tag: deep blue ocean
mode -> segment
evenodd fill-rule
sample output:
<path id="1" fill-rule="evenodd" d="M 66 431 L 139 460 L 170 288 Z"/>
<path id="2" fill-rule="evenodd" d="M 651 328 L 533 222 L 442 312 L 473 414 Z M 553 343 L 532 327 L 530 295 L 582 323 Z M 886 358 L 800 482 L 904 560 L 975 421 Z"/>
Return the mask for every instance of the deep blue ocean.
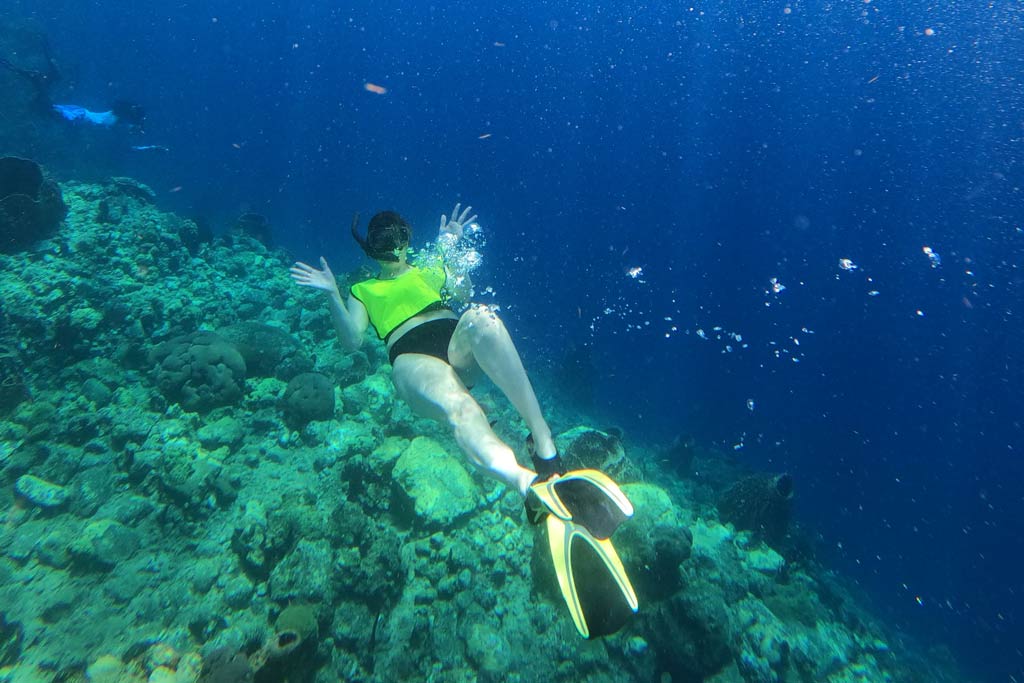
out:
<path id="1" fill-rule="evenodd" d="M 824 561 L 859 580 L 880 613 L 919 639 L 949 645 L 968 671 L 987 681 L 1024 681 L 1024 304 L 1024 6 L 1018 1 L 950 2 L 855 0 L 828 2 L 350 2 L 91 2 L 6 0 L 14 12 L 42 23 L 69 76 L 55 98 L 99 110 L 120 97 L 147 109 L 145 132 L 113 131 L 83 168 L 139 178 L 157 190 L 161 207 L 220 226 L 247 209 L 269 217 L 276 242 L 304 261 L 325 255 L 338 273 L 364 262 L 347 231 L 352 213 L 394 208 L 413 222 L 415 241 L 434 237 L 439 215 L 458 201 L 472 204 L 488 237 L 477 284 L 492 287 L 532 375 L 569 381 L 592 395 L 596 410 L 635 442 L 655 445 L 685 434 L 727 450 L 756 469 L 791 472 L 796 482 L 798 522 L 814 532 Z M 166 145 L 167 153 L 139 153 L 130 146 Z"/>

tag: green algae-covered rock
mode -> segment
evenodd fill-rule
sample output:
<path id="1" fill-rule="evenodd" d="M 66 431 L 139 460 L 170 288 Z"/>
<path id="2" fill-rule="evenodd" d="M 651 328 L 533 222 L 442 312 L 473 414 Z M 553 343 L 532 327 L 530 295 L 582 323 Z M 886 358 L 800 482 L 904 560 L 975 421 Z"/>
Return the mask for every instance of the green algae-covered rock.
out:
<path id="1" fill-rule="evenodd" d="M 105 569 L 110 569 L 132 556 L 141 544 L 138 532 L 116 521 L 109 519 L 101 519 L 88 523 L 80 535 L 73 543 L 71 549 L 74 556 L 85 564 L 92 565 Z"/>
<path id="2" fill-rule="evenodd" d="M 387 424 L 390 420 L 390 413 L 395 404 L 394 399 L 394 387 L 387 372 L 381 371 L 368 376 L 360 382 L 346 387 L 342 392 L 345 412 L 349 414 L 368 413 L 374 421 L 380 424 Z"/>
<path id="3" fill-rule="evenodd" d="M 621 555 L 639 596 L 645 601 L 666 598 L 682 586 L 682 576 L 679 566 L 690 557 L 693 540 L 692 534 L 686 522 L 686 515 L 672 501 L 664 490 L 654 485 L 641 483 L 622 486 L 623 491 L 634 505 L 634 517 L 624 522 L 616 535 L 615 544 Z"/>
<path id="4" fill-rule="evenodd" d="M 416 437 L 396 462 L 393 473 L 394 479 L 405 494 L 412 501 L 414 512 L 419 522 L 429 525 L 448 525 L 454 520 L 473 511 L 477 506 L 480 499 L 480 492 L 460 460 L 450 455 L 439 443 L 427 437 Z"/>
<path id="5" fill-rule="evenodd" d="M 749 569 L 770 576 L 775 576 L 781 571 L 785 564 L 784 558 L 778 553 L 766 545 L 762 544 L 749 550 L 748 552 L 741 555 L 742 561 L 744 566 Z"/>
<path id="6" fill-rule="evenodd" d="M 367 459 L 367 464 L 372 468 L 379 471 L 385 471 L 391 468 L 409 446 L 410 442 L 406 438 L 392 436 L 388 437 L 375 448 L 370 454 Z"/>
<path id="7" fill-rule="evenodd" d="M 26 499 L 39 507 L 52 508 L 62 505 L 68 499 L 68 490 L 63 486 L 52 483 L 35 476 L 26 474 L 19 477 L 15 484 L 15 490 Z"/>
<path id="8" fill-rule="evenodd" d="M 245 431 L 243 426 L 236 418 L 229 416 L 225 416 L 200 428 L 197 432 L 197 436 L 203 447 L 209 450 L 215 450 L 224 446 L 234 448 L 244 439 Z"/>
<path id="9" fill-rule="evenodd" d="M 511 661 L 511 648 L 509 643 L 499 631 L 487 624 L 481 623 L 475 623 L 470 627 L 466 645 L 467 657 L 482 671 L 492 675 L 499 674 L 508 671 Z"/>

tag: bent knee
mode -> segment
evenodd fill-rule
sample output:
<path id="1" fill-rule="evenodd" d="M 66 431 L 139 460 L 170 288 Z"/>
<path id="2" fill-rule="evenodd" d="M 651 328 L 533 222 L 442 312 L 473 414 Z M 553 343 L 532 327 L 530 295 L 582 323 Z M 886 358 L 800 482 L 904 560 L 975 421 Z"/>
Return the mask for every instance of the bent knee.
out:
<path id="1" fill-rule="evenodd" d="M 489 306 L 481 304 L 475 304 L 464 313 L 462 315 L 462 324 L 473 336 L 477 337 L 490 336 L 504 329 L 504 324 L 494 311 Z"/>

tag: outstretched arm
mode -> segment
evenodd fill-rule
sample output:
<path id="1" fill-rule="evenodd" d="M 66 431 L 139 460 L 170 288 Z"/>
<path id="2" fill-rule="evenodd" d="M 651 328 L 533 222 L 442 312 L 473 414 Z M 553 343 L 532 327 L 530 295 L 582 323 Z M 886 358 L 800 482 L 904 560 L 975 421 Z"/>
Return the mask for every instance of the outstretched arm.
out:
<path id="1" fill-rule="evenodd" d="M 298 285 L 311 287 L 327 294 L 330 313 L 340 342 L 347 351 L 354 351 L 361 345 L 365 331 L 368 325 L 368 318 L 365 307 L 356 299 L 350 296 L 347 305 L 342 299 L 336 280 L 325 259 L 321 256 L 320 263 L 323 268 L 319 270 L 305 263 L 297 262 L 290 269 L 291 276 Z"/>

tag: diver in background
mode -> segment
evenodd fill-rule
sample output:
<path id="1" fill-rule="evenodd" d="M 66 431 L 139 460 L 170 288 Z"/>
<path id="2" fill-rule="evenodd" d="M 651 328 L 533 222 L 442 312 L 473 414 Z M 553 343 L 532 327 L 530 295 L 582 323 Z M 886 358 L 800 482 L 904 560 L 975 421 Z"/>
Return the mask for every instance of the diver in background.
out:
<path id="1" fill-rule="evenodd" d="M 53 110 L 66 120 L 75 122 L 80 121 L 103 127 L 112 127 L 118 124 L 128 125 L 132 130 L 143 131 L 146 114 L 145 109 L 139 105 L 122 100 L 115 102 L 110 110 L 99 112 L 95 112 L 78 105 L 68 104 L 56 104 L 52 105 Z"/>
<path id="2" fill-rule="evenodd" d="M 380 265 L 378 276 L 352 285 L 346 302 L 325 259 L 320 257 L 320 270 L 299 261 L 290 270 L 295 283 L 325 292 L 339 341 L 348 352 L 358 349 L 370 324 L 387 347 L 397 394 L 419 415 L 448 423 L 460 448 L 474 465 L 519 491 L 524 496 L 527 515 L 532 523 L 546 522 L 552 556 L 562 593 L 579 632 L 585 637 L 597 637 L 616 632 L 637 609 L 636 596 L 609 537 L 634 512 L 631 504 L 613 480 L 597 470 L 565 471 L 533 389 L 509 333 L 494 311 L 483 305 L 473 305 L 460 316 L 448 305 L 449 297 L 464 298 L 460 283 L 449 284 L 444 257 L 474 218 L 457 204 L 449 220 L 442 214 L 437 243 L 442 261 L 438 265 L 421 267 L 407 263 L 412 227 L 398 214 L 387 210 L 372 217 L 365 238 L 358 233 L 358 214 L 350 231 L 365 253 Z M 484 372 L 511 402 L 531 432 L 527 442 L 534 470 L 519 465 L 513 450 L 498 437 L 481 407 L 468 390 Z"/>

